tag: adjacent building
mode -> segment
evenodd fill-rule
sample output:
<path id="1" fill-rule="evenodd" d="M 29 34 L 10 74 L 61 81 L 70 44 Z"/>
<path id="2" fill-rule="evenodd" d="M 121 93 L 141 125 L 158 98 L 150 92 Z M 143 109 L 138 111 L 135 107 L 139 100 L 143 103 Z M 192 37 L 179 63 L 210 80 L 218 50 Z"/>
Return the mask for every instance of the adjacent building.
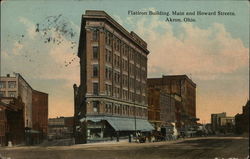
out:
<path id="1" fill-rule="evenodd" d="M 41 91 L 32 90 L 32 129 L 39 131 L 41 134 L 41 139 L 46 137 L 46 136 L 48 132 L 48 95 L 47 93 L 39 92 Z"/>
<path id="2" fill-rule="evenodd" d="M 24 115 L 23 117 L 24 109 L 24 104 L 19 97 L 18 99 L 11 97 L 3 97 L 5 98 L 1 98 L 0 103 L 0 146 L 7 146 L 8 142 L 10 142 L 14 145 L 20 144 L 24 142 L 24 132 L 25 134 L 24 127 Z"/>
<path id="3" fill-rule="evenodd" d="M 238 134 L 245 133 L 249 133 L 249 113 L 250 101 L 248 100 L 246 104 L 244 104 L 246 105 L 242 107 L 242 113 L 240 114 L 236 114 L 235 117 L 235 127 L 236 133 L 240 133 Z"/>
<path id="4" fill-rule="evenodd" d="M 151 124 L 155 127 L 155 130 L 159 131 L 172 123 L 174 123 L 176 122 L 176 118 L 175 99 L 169 94 L 165 93 L 158 88 L 148 88 L 148 119 Z"/>
<path id="5" fill-rule="evenodd" d="M 78 55 L 80 59 L 80 87 L 74 85 L 75 103 L 75 129 L 76 143 L 86 143 L 88 139 L 107 138 L 107 137 L 127 135 L 133 131 L 145 131 L 153 129 L 146 119 L 148 118 L 146 85 L 147 79 L 147 56 L 149 52 L 147 49 L 147 43 L 134 32 L 129 32 L 125 29 L 104 11 L 98 11 L 88 10 L 82 17 L 81 31 L 80 35 Z"/>
<path id="6" fill-rule="evenodd" d="M 42 141 L 42 138 L 46 137 L 47 133 L 48 115 L 48 94 L 33 89 L 30 85 L 19 73 L 15 73 L 13 77 L 8 74 L 5 76 L 0 78 L 0 99 L 2 99 L 6 97 L 15 98 L 17 99 L 20 98 L 24 104 L 23 112 L 24 120 L 24 124 L 26 135 L 26 143 L 34 144 L 39 142 Z"/>
<path id="7" fill-rule="evenodd" d="M 176 125 L 180 130 L 180 128 L 189 127 L 195 124 L 198 119 L 196 117 L 196 85 L 188 76 L 184 75 L 166 75 L 168 76 L 163 75 L 162 78 L 148 78 L 147 81 L 147 85 L 148 89 L 160 89 L 162 93 L 164 93 L 170 95 L 170 99 L 174 98 L 175 111 L 171 111 L 175 113 L 175 117 Z M 170 117 L 174 115 L 170 115 L 171 113 L 168 116 Z"/>

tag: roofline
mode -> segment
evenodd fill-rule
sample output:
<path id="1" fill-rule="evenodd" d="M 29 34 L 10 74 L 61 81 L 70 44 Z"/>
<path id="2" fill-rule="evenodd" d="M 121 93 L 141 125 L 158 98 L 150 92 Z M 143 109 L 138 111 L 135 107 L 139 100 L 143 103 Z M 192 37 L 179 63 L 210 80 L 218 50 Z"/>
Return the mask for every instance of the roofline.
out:
<path id="1" fill-rule="evenodd" d="M 74 116 L 59 116 L 61 117 L 47 118 L 50 119 L 54 119 L 67 118 L 74 118 Z"/>
<path id="2" fill-rule="evenodd" d="M 16 76 L 15 77 L 11 77 L 1 76 L 1 78 L 17 78 L 17 80 L 19 76 L 29 87 L 30 87 L 32 91 L 35 91 L 39 93 L 47 94 L 47 95 L 49 94 L 44 92 L 38 91 L 32 88 L 30 84 L 24 79 L 20 73 L 14 73 Z"/>
<path id="3" fill-rule="evenodd" d="M 22 77 L 20 73 L 14 73 L 18 75 L 18 77 L 22 78 L 27 85 L 33 90 L 33 89 L 27 81 Z"/>
<path id="4" fill-rule="evenodd" d="M 32 88 L 32 91 L 46 95 L 48 95 L 48 93 L 45 93 L 40 91 L 34 90 Z"/>
<path id="5" fill-rule="evenodd" d="M 135 44 L 139 46 L 141 49 L 145 51 L 147 55 L 150 53 L 148 49 L 147 48 L 147 43 L 134 32 L 132 30 L 130 34 L 123 26 L 122 26 L 117 22 L 110 16 L 104 11 L 98 10 L 86 10 L 82 17 L 83 20 L 88 19 L 102 19 L 106 20 L 112 25 L 116 28 L 130 40 Z M 145 43 L 146 47 L 143 46 L 137 42 L 137 41 L 133 39 L 132 34 L 136 34 L 134 35 L 141 40 L 141 41 Z M 93 14 L 91 14 L 91 12 L 96 12 Z"/>
<path id="6" fill-rule="evenodd" d="M 181 75 L 162 75 L 161 79 L 160 77 L 156 78 L 147 78 L 147 80 L 152 80 L 150 79 L 154 80 L 158 80 L 166 78 L 175 78 L 182 77 L 186 79 L 188 82 L 189 80 L 189 84 L 190 83 L 195 87 L 196 87 L 196 83 L 195 83 L 185 74 Z"/>

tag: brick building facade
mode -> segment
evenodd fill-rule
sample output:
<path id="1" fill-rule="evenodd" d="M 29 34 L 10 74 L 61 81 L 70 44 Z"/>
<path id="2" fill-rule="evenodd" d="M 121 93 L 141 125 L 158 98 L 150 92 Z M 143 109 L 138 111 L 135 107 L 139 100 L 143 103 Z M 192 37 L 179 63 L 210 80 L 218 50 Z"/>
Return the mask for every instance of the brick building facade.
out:
<path id="1" fill-rule="evenodd" d="M 9 141 L 14 145 L 20 144 L 24 143 L 24 132 L 25 134 L 24 125 L 24 115 L 23 117 L 24 109 L 24 104 L 19 97 L 18 99 L 11 97 L 3 97 L 1 98 L 0 99 L 0 146 L 7 146 L 7 145 Z"/>
<path id="2" fill-rule="evenodd" d="M 26 132 L 28 135 L 26 133 L 26 143 L 37 143 L 41 141 L 41 139 L 37 140 L 36 138 L 43 136 L 45 137 L 47 134 L 48 112 L 48 94 L 34 90 L 29 84 L 19 73 L 15 73 L 13 77 L 8 74 L 4 78 L 3 75 L 0 79 L 0 98 L 4 98 L 9 97 L 18 99 L 19 98 L 21 99 L 24 104 L 24 112 L 23 114 L 24 120 L 23 120 Z M 35 135 L 31 134 L 35 132 Z"/>
<path id="3" fill-rule="evenodd" d="M 238 134 L 244 133 L 248 133 L 249 135 L 249 115 L 250 101 L 248 100 L 245 105 L 245 106 L 242 107 L 242 112 L 240 115 L 239 113 L 235 115 L 235 125 L 236 133 L 240 133 Z"/>
<path id="4" fill-rule="evenodd" d="M 79 138 L 94 138 L 94 136 L 99 136 L 102 138 L 111 134 L 111 132 L 119 130 L 120 134 L 124 131 L 133 131 L 142 129 L 143 125 L 147 125 L 150 130 L 151 126 L 147 121 L 147 94 L 146 90 L 147 68 L 147 56 L 149 53 L 146 42 L 133 32 L 130 33 L 127 31 L 104 11 L 86 11 L 85 15 L 83 15 L 81 29 L 78 55 L 80 59 L 81 74 L 80 72 L 81 82 L 79 87 L 74 86 L 75 98 L 75 113 L 76 127 L 77 131 L 82 131 L 78 134 Z M 82 121 L 88 122 L 85 126 L 81 126 Z M 94 125 L 90 122 L 98 122 L 100 123 Z M 105 132 L 104 127 L 105 127 L 108 132 Z M 86 142 L 86 140 L 79 141 L 80 142 Z M 124 128 L 120 126 L 124 124 Z"/>
<path id="5" fill-rule="evenodd" d="M 149 78 L 147 82 L 148 82 L 148 87 L 152 87 L 159 88 L 163 91 L 169 94 L 175 94 L 181 97 L 181 99 L 183 106 L 185 112 L 187 116 L 191 118 L 195 118 L 196 116 L 196 84 L 190 79 L 185 75 L 167 75 L 169 76 L 164 76 L 161 78 Z"/>
<path id="6" fill-rule="evenodd" d="M 176 123 L 177 127 L 184 127 L 194 125 L 197 119 L 198 120 L 196 117 L 196 84 L 190 79 L 185 75 L 169 75 L 165 76 L 162 76 L 162 78 L 149 78 L 147 79 L 148 89 L 151 88 L 156 88 L 160 89 L 164 93 L 168 94 L 175 99 L 175 112 Z"/>
<path id="7" fill-rule="evenodd" d="M 151 124 L 154 125 L 155 129 L 159 131 L 160 129 L 172 123 L 175 123 L 176 121 L 176 116 L 175 118 L 176 113 L 175 104 L 175 99 L 169 94 L 165 93 L 158 88 L 148 88 L 148 119 Z"/>
<path id="8" fill-rule="evenodd" d="M 33 129 L 38 131 L 41 132 L 41 136 L 42 138 L 46 137 L 46 135 L 48 131 L 48 94 L 46 93 L 41 92 L 34 90 L 32 90 L 32 127 Z"/>

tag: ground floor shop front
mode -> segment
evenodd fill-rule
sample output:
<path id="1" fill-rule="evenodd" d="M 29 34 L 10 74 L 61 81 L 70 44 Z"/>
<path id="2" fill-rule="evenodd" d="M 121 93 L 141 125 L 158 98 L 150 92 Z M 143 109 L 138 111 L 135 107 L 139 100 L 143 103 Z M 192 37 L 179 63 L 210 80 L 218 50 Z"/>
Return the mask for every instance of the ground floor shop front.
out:
<path id="1" fill-rule="evenodd" d="M 84 135 L 86 138 L 87 142 L 95 142 L 102 141 L 115 140 L 119 141 L 120 139 L 131 138 L 137 134 L 135 133 L 146 133 L 151 131 L 154 130 L 153 126 L 146 120 L 148 119 L 136 118 L 115 117 L 109 116 L 89 116 L 83 119 L 82 118 L 82 123 L 86 125 L 86 131 L 86 135 Z"/>

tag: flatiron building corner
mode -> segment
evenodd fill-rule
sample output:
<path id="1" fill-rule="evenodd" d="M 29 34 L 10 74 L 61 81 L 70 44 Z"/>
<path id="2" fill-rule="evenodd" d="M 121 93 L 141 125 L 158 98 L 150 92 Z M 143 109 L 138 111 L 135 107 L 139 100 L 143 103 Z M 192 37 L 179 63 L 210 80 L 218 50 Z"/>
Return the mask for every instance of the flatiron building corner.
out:
<path id="1" fill-rule="evenodd" d="M 134 32 L 129 32 L 125 29 L 104 11 L 97 11 L 87 10 L 82 17 L 82 21 L 79 44 L 78 55 L 80 59 L 80 86 L 74 85 L 75 109 L 75 128 L 74 130 L 76 143 L 84 143 L 96 137 L 103 138 L 108 138 L 114 136 L 121 136 L 128 135 L 132 132 L 139 131 L 149 131 L 154 129 L 148 122 L 147 86 L 147 56 L 149 52 L 147 48 L 147 43 Z"/>

